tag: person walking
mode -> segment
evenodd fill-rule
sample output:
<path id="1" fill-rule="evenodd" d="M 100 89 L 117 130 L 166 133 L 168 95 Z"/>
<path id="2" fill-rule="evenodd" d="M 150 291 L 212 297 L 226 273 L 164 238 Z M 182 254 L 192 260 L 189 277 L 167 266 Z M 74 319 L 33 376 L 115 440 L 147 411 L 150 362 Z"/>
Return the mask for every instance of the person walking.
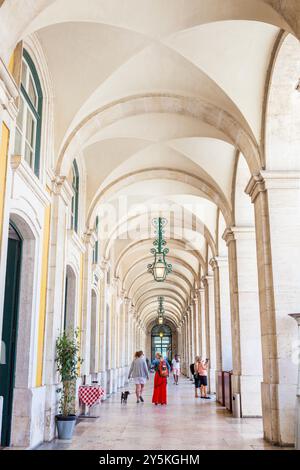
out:
<path id="1" fill-rule="evenodd" d="M 146 382 L 149 378 L 149 372 L 146 361 L 143 354 L 143 351 L 137 351 L 130 367 L 128 375 L 128 379 L 133 378 L 136 388 L 136 393 L 137 403 L 145 401 L 142 395 Z"/>
<path id="2" fill-rule="evenodd" d="M 178 385 L 178 383 L 180 372 L 180 360 L 178 354 L 175 354 L 174 358 L 172 361 L 172 369 L 174 381 L 174 384 Z"/>
<path id="3" fill-rule="evenodd" d="M 170 367 L 167 361 L 163 357 L 160 353 L 156 353 L 155 358 L 153 362 L 154 370 L 155 368 L 154 386 L 152 399 L 152 403 L 156 405 L 160 404 L 163 405 L 167 405 L 167 380 L 170 371 Z"/>

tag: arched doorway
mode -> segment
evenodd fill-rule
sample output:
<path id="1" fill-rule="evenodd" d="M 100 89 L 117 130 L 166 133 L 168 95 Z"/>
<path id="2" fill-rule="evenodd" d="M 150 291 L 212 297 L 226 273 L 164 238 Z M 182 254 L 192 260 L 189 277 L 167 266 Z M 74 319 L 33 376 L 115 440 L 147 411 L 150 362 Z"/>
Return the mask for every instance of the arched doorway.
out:
<path id="1" fill-rule="evenodd" d="M 1 446 L 9 446 L 10 442 L 13 398 L 14 383 L 15 381 L 16 355 L 17 335 L 19 311 L 20 277 L 22 242 L 21 237 L 13 224 L 9 224 L 9 232 L 7 256 L 4 307 L 1 354 L 0 369 L 0 394 L 3 398 L 3 416 L 2 421 Z"/>
<path id="2" fill-rule="evenodd" d="M 151 331 L 151 360 L 153 360 L 157 352 L 158 352 L 168 359 L 172 359 L 172 332 L 171 328 L 167 325 L 155 325 Z"/>

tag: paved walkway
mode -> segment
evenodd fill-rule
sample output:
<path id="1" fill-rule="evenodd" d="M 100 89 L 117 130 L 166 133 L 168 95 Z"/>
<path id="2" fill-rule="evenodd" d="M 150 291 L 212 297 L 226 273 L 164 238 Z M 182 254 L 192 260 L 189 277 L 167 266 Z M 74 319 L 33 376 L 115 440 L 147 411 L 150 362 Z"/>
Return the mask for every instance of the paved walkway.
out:
<path id="1" fill-rule="evenodd" d="M 135 449 L 152 450 L 174 450 L 239 449 L 243 450 L 264 449 L 277 449 L 266 443 L 262 437 L 262 420 L 257 418 L 245 419 L 235 419 L 214 400 L 207 400 L 195 399 L 193 385 L 187 378 L 181 376 L 179 386 L 174 386 L 170 378 L 168 388 L 168 406 L 155 406 L 151 404 L 153 376 L 147 385 L 144 396 L 145 403 L 136 404 L 133 383 L 129 387 L 130 393 L 127 405 L 120 405 L 120 391 L 101 404 L 100 417 L 96 419 L 88 418 L 78 424 L 71 442 L 57 440 L 40 446 L 38 450 L 51 449 L 129 450 Z"/>

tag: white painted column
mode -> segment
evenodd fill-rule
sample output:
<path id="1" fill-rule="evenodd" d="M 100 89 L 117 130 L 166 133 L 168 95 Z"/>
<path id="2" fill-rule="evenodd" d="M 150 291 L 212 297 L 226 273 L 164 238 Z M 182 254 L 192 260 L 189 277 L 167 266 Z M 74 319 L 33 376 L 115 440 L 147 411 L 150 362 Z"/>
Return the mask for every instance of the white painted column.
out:
<path id="1" fill-rule="evenodd" d="M 63 315 L 64 317 L 64 292 L 66 271 L 65 273 L 66 245 L 67 219 L 67 208 L 71 201 L 73 192 L 65 177 L 56 177 L 53 182 L 52 191 L 52 199 L 49 254 L 48 275 L 47 306 L 47 310 L 45 327 L 44 364 L 44 382 L 46 387 L 45 428 L 45 440 L 49 441 L 53 439 L 55 435 L 55 416 L 57 412 L 57 397 L 56 388 L 57 376 L 55 364 L 56 348 L 56 340 L 61 330 Z"/>
<path id="2" fill-rule="evenodd" d="M 218 263 L 216 258 L 212 258 L 209 263 L 213 271 L 213 291 L 214 293 L 211 299 L 213 302 L 215 310 L 214 313 L 215 317 L 214 321 L 215 327 L 214 333 L 212 330 L 212 334 L 215 338 L 216 352 L 216 370 L 215 374 L 216 394 L 218 400 L 218 389 L 217 385 L 218 377 L 218 372 L 222 370 L 222 342 L 221 323 L 220 300 L 220 280 Z"/>
<path id="3" fill-rule="evenodd" d="M 195 357 L 195 335 L 194 316 L 194 311 L 192 303 L 191 304 L 189 308 L 189 315 L 190 333 L 190 357 L 193 358 Z"/>
<path id="4" fill-rule="evenodd" d="M 91 333 L 91 305 L 92 283 L 92 269 L 93 249 L 96 239 L 95 234 L 91 231 L 84 234 L 84 244 L 85 248 L 83 268 L 82 305 L 82 312 L 78 312 L 82 317 L 81 347 L 81 353 L 83 361 L 81 368 L 81 375 L 90 376 L 90 347 L 91 343 L 90 339 Z"/>
<path id="5" fill-rule="evenodd" d="M 199 291 L 200 301 L 200 312 L 201 312 L 199 317 L 200 325 L 201 341 L 201 345 L 200 356 L 205 359 L 206 357 L 206 332 L 205 311 L 205 292 L 204 288 L 200 287 L 198 291 Z"/>
<path id="6" fill-rule="evenodd" d="M 111 332 L 110 336 L 111 354 L 111 370 L 112 386 L 111 384 L 112 393 L 116 393 L 117 389 L 117 359 L 118 337 L 118 301 L 119 283 L 119 279 L 114 278 L 112 283 L 111 312 Z"/>
<path id="7" fill-rule="evenodd" d="M 222 355 L 222 370 L 227 371 L 232 370 L 232 346 L 231 323 L 230 295 L 228 257 L 217 257 L 216 260 L 218 264 L 219 270 L 220 294 L 220 307 L 221 329 Z"/>
<path id="8" fill-rule="evenodd" d="M 108 337 L 107 333 L 108 329 L 107 320 L 107 310 L 108 306 L 107 291 L 107 276 L 108 266 L 107 262 L 103 261 L 100 264 L 101 277 L 100 280 L 100 334 L 99 355 L 100 377 L 100 382 L 106 393 L 107 393 L 107 345 Z"/>
<path id="9" fill-rule="evenodd" d="M 295 410 L 295 399 L 297 379 L 297 365 L 293 359 L 293 344 L 297 344 L 297 329 L 293 320 L 287 314 L 299 311 L 300 297 L 300 246 L 299 242 L 300 218 L 300 172 L 287 172 L 275 171 L 273 172 L 261 172 L 262 174 L 251 178 L 246 190 L 254 204 L 255 214 L 260 303 L 263 362 L 263 377 L 262 392 L 264 431 L 266 439 L 281 445 L 294 443 L 294 426 L 292 426 Z"/>
<path id="10" fill-rule="evenodd" d="M 241 393 L 241 408 L 242 416 L 262 416 L 261 397 L 262 367 L 262 358 L 258 284 L 255 230 L 254 227 L 235 227 L 227 231 L 227 241 L 229 248 L 235 244 L 234 250 L 236 259 L 231 261 L 236 263 L 236 278 L 231 284 L 236 285 L 237 297 L 234 301 L 236 305 L 237 315 L 236 324 L 233 325 L 232 336 L 237 338 L 233 342 L 233 348 L 240 350 L 237 353 L 238 361 L 234 361 L 234 374 L 232 378 L 233 392 Z M 248 354 L 250 350 L 253 354 Z"/>
<path id="11" fill-rule="evenodd" d="M 183 323 L 183 327 L 184 343 L 184 358 L 185 372 L 186 376 L 189 376 L 189 366 L 188 361 L 189 363 L 188 352 L 188 347 L 187 340 L 188 336 L 187 319 L 187 314 L 184 315 Z"/>
<path id="12" fill-rule="evenodd" d="M 199 316 L 198 292 L 196 290 L 194 293 L 194 297 L 191 305 L 193 317 L 194 331 L 194 356 L 201 354 L 199 353 L 200 349 L 199 345 L 200 341 L 199 340 L 200 335 Z"/>
<path id="13" fill-rule="evenodd" d="M 209 341 L 206 343 L 210 346 L 207 349 L 207 354 L 209 361 L 209 374 L 208 372 L 209 380 L 209 393 L 216 393 L 216 339 L 215 308 L 214 283 L 214 279 L 213 275 L 207 275 L 203 281 L 207 292 L 208 302 L 207 308 L 208 310 L 208 322 Z"/>
<path id="14" fill-rule="evenodd" d="M 188 319 L 187 317 L 188 323 L 188 349 L 189 365 L 194 362 L 194 355 L 192 341 L 193 343 L 193 335 L 191 317 L 192 319 L 191 309 L 192 308 L 188 307 Z M 189 375 L 191 379 L 191 374 L 189 374 Z"/>

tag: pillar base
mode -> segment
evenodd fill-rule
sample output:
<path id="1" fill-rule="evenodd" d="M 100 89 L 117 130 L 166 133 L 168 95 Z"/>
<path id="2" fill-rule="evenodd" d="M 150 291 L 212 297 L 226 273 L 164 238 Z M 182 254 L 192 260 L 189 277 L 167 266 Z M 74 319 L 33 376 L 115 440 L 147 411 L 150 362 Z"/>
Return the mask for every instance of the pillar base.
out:
<path id="1" fill-rule="evenodd" d="M 293 425 L 295 418 L 295 409 L 296 387 L 286 384 L 269 384 L 264 382 L 261 384 L 262 400 L 263 420 L 264 438 L 269 442 L 275 445 L 293 447 L 295 443 L 295 427 Z"/>
<path id="2" fill-rule="evenodd" d="M 216 370 L 211 368 L 210 368 L 208 372 L 209 389 L 209 393 L 211 394 L 215 394 L 216 392 Z"/>

